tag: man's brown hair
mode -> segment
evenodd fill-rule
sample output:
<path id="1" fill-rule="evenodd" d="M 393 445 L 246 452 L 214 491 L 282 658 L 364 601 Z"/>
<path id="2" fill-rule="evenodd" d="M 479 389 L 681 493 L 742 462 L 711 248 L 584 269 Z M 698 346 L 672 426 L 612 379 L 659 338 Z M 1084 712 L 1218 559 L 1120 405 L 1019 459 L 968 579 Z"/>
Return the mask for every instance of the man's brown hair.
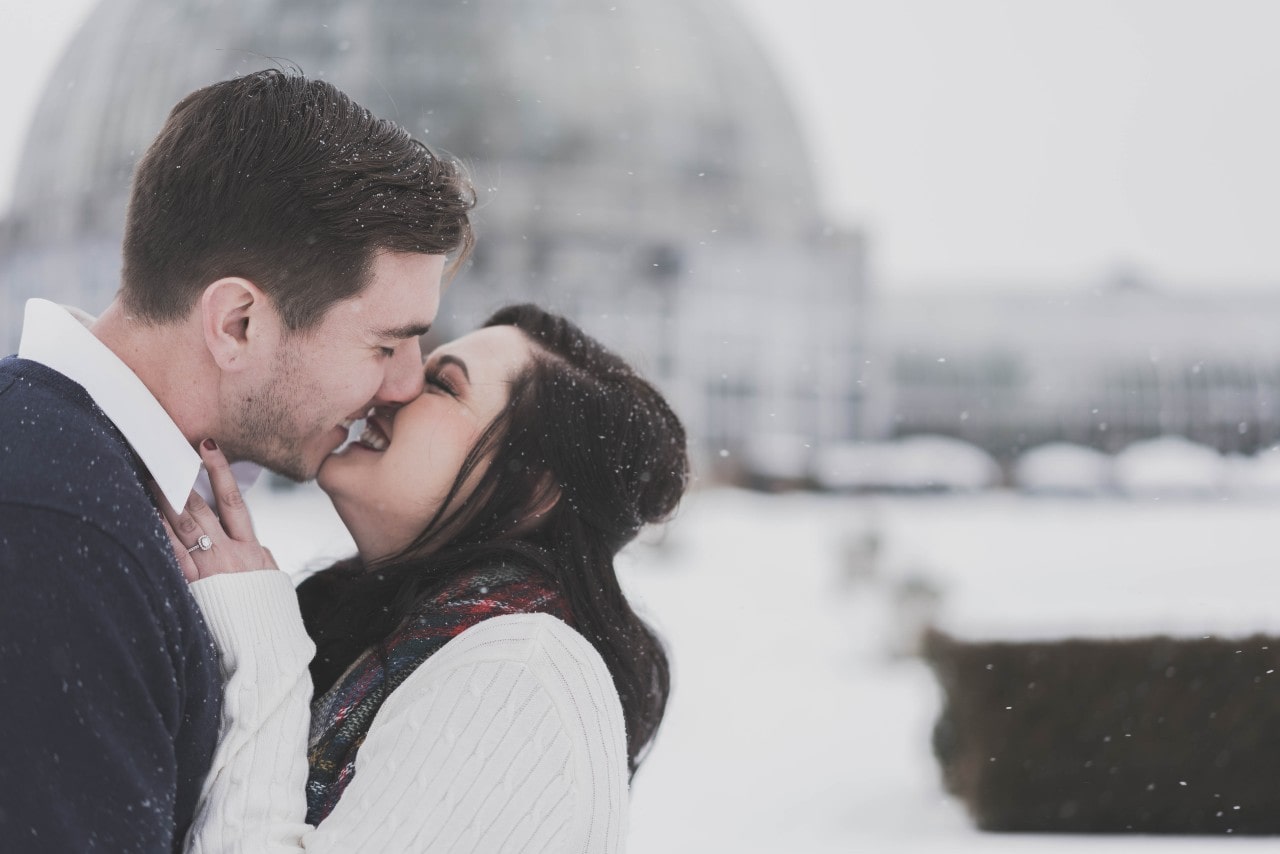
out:
<path id="1" fill-rule="evenodd" d="M 163 323 L 184 317 L 207 284 L 225 276 L 239 276 L 252 281 L 270 297 L 288 328 L 302 331 L 316 325 L 332 304 L 356 295 L 367 285 L 372 261 L 378 250 L 456 255 L 455 266 L 468 255 L 474 239 L 468 216 L 475 202 L 474 191 L 457 161 L 439 157 L 393 122 L 377 118 L 331 84 L 276 70 L 265 70 L 197 90 L 178 103 L 136 169 L 125 232 L 122 298 L 127 308 L 150 322 Z"/>

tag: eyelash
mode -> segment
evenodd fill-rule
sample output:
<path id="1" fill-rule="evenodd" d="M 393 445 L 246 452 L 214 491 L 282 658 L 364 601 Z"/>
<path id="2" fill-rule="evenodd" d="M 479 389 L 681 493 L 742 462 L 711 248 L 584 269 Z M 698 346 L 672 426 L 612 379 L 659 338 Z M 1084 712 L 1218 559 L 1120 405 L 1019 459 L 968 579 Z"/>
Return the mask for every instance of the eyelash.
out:
<path id="1" fill-rule="evenodd" d="M 425 377 L 425 381 L 427 385 L 434 386 L 440 389 L 452 397 L 458 397 L 457 392 L 452 385 L 443 379 L 441 373 L 427 373 Z"/>
<path id="2" fill-rule="evenodd" d="M 388 358 L 395 356 L 395 348 L 382 346 L 378 348 L 379 351 L 382 356 Z"/>

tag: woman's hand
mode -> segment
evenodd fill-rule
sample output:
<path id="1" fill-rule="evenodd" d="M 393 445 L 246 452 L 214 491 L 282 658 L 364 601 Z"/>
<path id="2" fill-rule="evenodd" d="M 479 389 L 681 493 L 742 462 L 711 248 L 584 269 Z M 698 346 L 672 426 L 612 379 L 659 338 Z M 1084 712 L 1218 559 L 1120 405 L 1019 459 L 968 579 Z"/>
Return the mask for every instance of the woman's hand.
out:
<path id="1" fill-rule="evenodd" d="M 182 512 L 177 512 L 161 498 L 160 503 L 164 514 L 166 527 L 180 567 L 189 582 L 223 573 L 279 569 L 271 553 L 257 541 L 247 508 L 225 457 L 212 440 L 206 440 L 199 448 L 219 508 L 220 518 L 197 492 L 192 492 Z"/>

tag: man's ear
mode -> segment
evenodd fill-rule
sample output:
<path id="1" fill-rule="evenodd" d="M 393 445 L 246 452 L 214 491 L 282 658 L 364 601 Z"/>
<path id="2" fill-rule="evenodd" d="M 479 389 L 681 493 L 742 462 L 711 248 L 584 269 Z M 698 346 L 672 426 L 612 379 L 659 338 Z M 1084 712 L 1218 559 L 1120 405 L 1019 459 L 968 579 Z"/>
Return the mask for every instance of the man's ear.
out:
<path id="1" fill-rule="evenodd" d="M 275 337 L 278 333 L 278 319 L 262 291 L 249 280 L 238 277 L 226 277 L 213 282 L 205 288 L 200 301 L 202 332 L 211 356 L 223 371 L 241 370 L 246 364 L 245 356 L 252 345 L 261 343 L 265 335 Z"/>

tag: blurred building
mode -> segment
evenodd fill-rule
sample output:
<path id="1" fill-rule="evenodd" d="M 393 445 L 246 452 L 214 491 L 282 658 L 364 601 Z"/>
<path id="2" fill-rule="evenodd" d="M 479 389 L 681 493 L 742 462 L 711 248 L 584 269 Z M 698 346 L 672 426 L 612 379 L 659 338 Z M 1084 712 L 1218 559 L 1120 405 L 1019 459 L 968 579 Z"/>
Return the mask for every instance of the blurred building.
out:
<path id="1" fill-rule="evenodd" d="M 971 441 L 1006 462 L 1027 448 L 1060 440 L 1114 452 L 1138 440 L 1175 434 L 1229 453 L 1248 453 L 1280 443 L 1280 294 L 1257 292 L 1187 294 L 1139 286 L 1127 278 L 1098 287 L 1048 292 L 1034 287 L 1020 293 L 962 293 L 914 294 L 876 299 L 867 401 L 868 436 L 883 438 L 921 433 L 941 434 Z"/>
<path id="2" fill-rule="evenodd" d="M 858 434 L 861 303 L 866 291 L 863 243 L 856 234 L 835 232 L 822 220 L 803 138 L 769 63 L 732 8 L 722 0 L 438 0 L 104 0 L 85 23 L 50 80 L 27 141 L 10 214 L 0 227 L 0 347 L 15 350 L 24 300 L 34 294 L 100 311 L 118 287 L 119 248 L 131 169 L 177 99 L 203 84 L 283 62 L 333 82 L 377 114 L 395 119 L 424 141 L 468 162 L 481 192 L 475 260 L 447 292 L 439 326 L 447 335 L 468 329 L 503 301 L 532 299 L 568 313 L 637 362 L 672 395 L 704 452 L 716 463 L 735 465 L 762 436 L 798 449 Z"/>

